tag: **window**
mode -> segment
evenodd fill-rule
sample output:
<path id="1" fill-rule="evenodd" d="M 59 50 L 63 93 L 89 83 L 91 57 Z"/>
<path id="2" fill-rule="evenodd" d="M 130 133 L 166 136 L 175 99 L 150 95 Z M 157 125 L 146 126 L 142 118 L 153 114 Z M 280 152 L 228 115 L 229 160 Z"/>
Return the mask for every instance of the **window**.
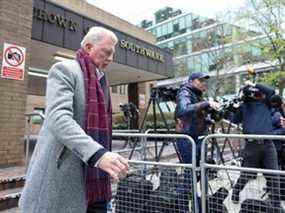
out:
<path id="1" fill-rule="evenodd" d="M 200 54 L 195 56 L 194 57 L 194 68 L 195 72 L 199 72 L 204 71 L 202 69 L 203 67 L 201 59 L 201 55 Z"/>
<path id="2" fill-rule="evenodd" d="M 208 53 L 203 53 L 205 54 L 201 54 L 201 62 L 203 67 L 203 71 L 206 72 L 208 72 L 209 71 L 208 66 L 209 68 L 209 64 L 210 62 Z"/>
<path id="3" fill-rule="evenodd" d="M 187 40 L 187 52 L 188 54 L 192 53 L 192 37 L 190 36 L 188 36 L 186 40 Z"/>
<path id="4" fill-rule="evenodd" d="M 182 29 L 186 28 L 186 26 L 185 17 L 181 17 L 179 20 L 179 28 Z"/>
<path id="5" fill-rule="evenodd" d="M 201 25 L 199 19 L 199 17 L 193 17 L 192 22 L 191 29 L 194 30 L 198 29 L 202 26 L 199 25 Z"/>
<path id="6" fill-rule="evenodd" d="M 168 30 L 168 34 L 174 33 L 173 32 L 173 27 L 172 22 L 170 22 L 167 24 Z"/>
<path id="7" fill-rule="evenodd" d="M 158 27 L 157 28 L 157 38 L 161 36 L 162 36 L 162 27 L 160 26 Z"/>
<path id="8" fill-rule="evenodd" d="M 166 24 L 165 23 L 162 27 L 162 36 L 169 34 L 168 33 L 168 25 Z"/>
<path id="9" fill-rule="evenodd" d="M 186 24 L 187 30 L 188 28 L 190 32 L 191 30 L 192 23 L 192 19 L 191 15 L 188 15 L 184 18 L 186 18 Z"/>
<path id="10" fill-rule="evenodd" d="M 173 28 L 174 36 L 179 34 L 179 23 L 177 19 L 173 21 Z"/>
<path id="11" fill-rule="evenodd" d="M 111 87 L 112 89 L 112 93 L 118 93 L 118 86 L 113 86 Z"/>
<path id="12" fill-rule="evenodd" d="M 187 59 L 185 58 L 181 59 L 179 59 L 174 61 L 175 76 L 187 76 L 189 72 L 188 73 L 187 64 Z"/>
<path id="13" fill-rule="evenodd" d="M 186 39 L 182 38 L 184 39 L 181 39 L 174 41 L 174 56 L 178 56 L 187 54 L 187 43 Z"/>
<path id="14" fill-rule="evenodd" d="M 120 96 L 121 95 L 126 95 L 127 93 L 127 85 L 120 85 L 121 86 L 118 86 Z"/>
<path id="15" fill-rule="evenodd" d="M 189 57 L 187 60 L 188 64 L 188 72 L 191 73 L 195 71 L 194 66 L 194 64 L 193 57 Z"/>

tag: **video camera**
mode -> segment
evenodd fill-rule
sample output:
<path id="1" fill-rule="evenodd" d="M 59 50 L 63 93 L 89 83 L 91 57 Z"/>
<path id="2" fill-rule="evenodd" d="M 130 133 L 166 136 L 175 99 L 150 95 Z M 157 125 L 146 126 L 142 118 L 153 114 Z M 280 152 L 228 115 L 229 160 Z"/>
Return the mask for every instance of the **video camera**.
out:
<path id="1" fill-rule="evenodd" d="M 240 96 L 241 100 L 245 101 L 256 100 L 262 97 L 262 93 L 261 92 L 258 88 L 251 86 L 245 86 L 240 89 Z"/>
<path id="2" fill-rule="evenodd" d="M 170 87 L 154 87 L 156 88 L 152 88 L 151 93 L 153 95 L 157 94 L 159 101 L 163 102 L 167 102 L 170 101 L 174 102 L 176 101 L 177 91 L 178 93 L 178 88 Z"/>
<path id="3" fill-rule="evenodd" d="M 219 121 L 224 118 L 228 119 L 230 114 L 236 112 L 236 111 L 242 103 L 251 101 L 255 100 L 259 100 L 262 96 L 263 95 L 261 91 L 257 88 L 256 87 L 247 85 L 240 88 L 238 95 L 230 99 L 223 98 L 220 102 L 221 106 L 219 110 L 217 110 L 210 108 L 207 112 L 211 120 L 218 121 Z"/>
<path id="4" fill-rule="evenodd" d="M 207 112 L 210 120 L 217 122 L 223 119 L 228 119 L 231 113 L 234 113 L 239 107 L 242 102 L 242 101 L 239 97 L 235 96 L 234 98 L 230 99 L 223 98 L 221 101 L 219 101 L 221 104 L 220 108 L 218 110 L 212 109 L 214 108 L 209 108 Z"/>

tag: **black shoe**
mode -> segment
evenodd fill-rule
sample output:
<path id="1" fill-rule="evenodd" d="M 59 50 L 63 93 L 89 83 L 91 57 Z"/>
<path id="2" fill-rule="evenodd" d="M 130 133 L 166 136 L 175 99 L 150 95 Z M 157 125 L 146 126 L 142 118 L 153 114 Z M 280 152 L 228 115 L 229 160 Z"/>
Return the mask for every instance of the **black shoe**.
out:
<path id="1" fill-rule="evenodd" d="M 238 204 L 239 202 L 239 194 L 233 192 L 232 195 L 231 199 L 234 204 Z"/>

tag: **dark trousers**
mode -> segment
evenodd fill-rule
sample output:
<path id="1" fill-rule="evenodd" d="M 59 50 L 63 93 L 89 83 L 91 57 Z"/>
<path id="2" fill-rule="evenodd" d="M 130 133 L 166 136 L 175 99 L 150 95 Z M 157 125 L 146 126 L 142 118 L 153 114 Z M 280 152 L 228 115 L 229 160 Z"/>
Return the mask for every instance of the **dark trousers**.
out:
<path id="1" fill-rule="evenodd" d="M 245 147 L 242 154 L 243 160 L 242 167 L 251 167 L 267 169 L 278 170 L 278 166 L 277 155 L 276 150 L 274 144 L 270 141 L 249 141 L 251 142 L 246 142 Z M 269 192 L 270 192 L 269 197 L 274 207 L 280 205 L 280 181 L 278 175 L 268 175 L 264 174 Z M 234 187 L 233 192 L 234 195 L 239 196 L 239 194 L 244 188 L 248 181 L 256 178 L 257 174 L 250 172 L 242 172 L 237 182 Z"/>
<path id="2" fill-rule="evenodd" d="M 192 164 L 192 145 L 188 140 L 184 139 L 179 139 L 178 138 L 177 143 L 178 150 L 182 160 L 182 163 L 191 164 Z M 192 185 L 193 184 L 192 179 L 192 170 L 190 169 L 188 169 L 184 171 L 184 173 L 185 189 L 184 187 L 186 198 L 188 195 L 190 193 L 188 192 L 193 190 Z M 196 157 L 195 155 L 196 162 L 196 166 L 199 167 L 200 166 L 201 154 L 201 150 L 202 140 L 196 139 L 194 138 L 196 146 Z M 201 212 L 201 206 L 199 201 L 200 199 L 198 196 L 199 195 L 195 195 L 198 199 L 199 204 L 197 204 L 199 207 L 198 212 Z M 199 173 L 197 176 L 197 182 L 199 182 L 201 178 Z M 207 184 L 207 180 L 206 178 L 206 183 L 204 184 Z"/>
<path id="3" fill-rule="evenodd" d="M 87 212 L 85 213 L 107 213 L 107 204 L 109 203 L 102 201 L 104 202 L 96 202 L 88 205 Z"/>

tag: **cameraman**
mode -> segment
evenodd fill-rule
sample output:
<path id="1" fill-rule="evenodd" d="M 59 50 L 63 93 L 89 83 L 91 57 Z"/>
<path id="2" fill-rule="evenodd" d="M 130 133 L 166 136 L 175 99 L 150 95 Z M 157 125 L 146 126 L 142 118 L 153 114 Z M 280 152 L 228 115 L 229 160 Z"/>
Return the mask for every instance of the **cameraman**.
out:
<path id="1" fill-rule="evenodd" d="M 275 91 L 269 87 L 259 84 L 254 84 L 249 81 L 245 81 L 245 87 L 241 90 L 243 102 L 234 114 L 232 121 L 237 124 L 242 123 L 244 134 L 256 134 L 267 135 L 273 134 L 273 129 L 270 104 L 270 98 L 274 95 Z M 277 155 L 275 147 L 271 140 L 266 140 L 246 139 L 245 147 L 243 151 L 243 160 L 242 167 L 248 167 L 261 168 L 278 170 Z M 276 176 L 265 175 L 268 188 L 270 192 L 269 197 L 272 206 L 280 210 L 280 194 L 279 189 L 280 183 Z M 233 189 L 232 198 L 233 203 L 237 204 L 239 201 L 239 195 L 249 180 L 256 178 L 256 173 L 242 172 Z"/>

